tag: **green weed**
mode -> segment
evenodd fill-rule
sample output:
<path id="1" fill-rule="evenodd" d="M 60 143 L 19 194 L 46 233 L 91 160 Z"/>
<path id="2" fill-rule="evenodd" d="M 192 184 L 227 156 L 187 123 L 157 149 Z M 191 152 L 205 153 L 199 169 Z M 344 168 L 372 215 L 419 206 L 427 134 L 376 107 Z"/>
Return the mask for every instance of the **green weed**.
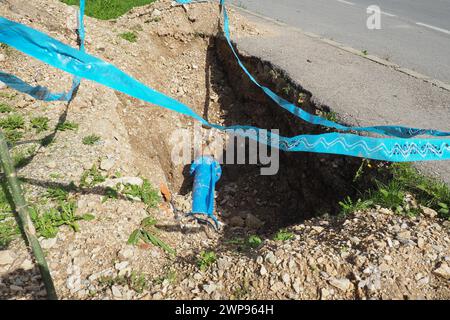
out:
<path id="1" fill-rule="evenodd" d="M 5 130 L 10 130 L 23 129 L 25 124 L 24 117 L 18 114 L 11 114 L 13 115 L 8 115 L 6 118 L 0 119 L 0 127 Z"/>
<path id="2" fill-rule="evenodd" d="M 276 241 L 286 241 L 290 240 L 294 238 L 294 234 L 283 229 L 281 230 L 279 230 L 275 235 L 273 239 Z"/>
<path id="3" fill-rule="evenodd" d="M 212 264 L 216 262 L 217 258 L 215 253 L 212 251 L 202 251 L 199 256 L 197 261 L 197 265 L 201 271 L 206 271 Z"/>
<path id="4" fill-rule="evenodd" d="M 128 240 L 128 244 L 137 245 L 141 241 L 148 244 L 152 244 L 161 248 L 168 253 L 172 255 L 176 255 L 176 251 L 173 249 L 166 243 L 156 236 L 157 232 L 156 224 L 157 220 L 151 217 L 146 217 L 141 223 L 141 227 L 133 231 Z"/>
<path id="5" fill-rule="evenodd" d="M 156 208 L 158 204 L 159 204 L 161 200 L 160 198 L 159 191 L 153 187 L 149 181 L 143 178 L 143 183 L 141 186 L 137 185 L 125 185 L 124 187 L 123 194 L 129 197 L 134 198 L 138 198 L 150 208 Z"/>
<path id="6" fill-rule="evenodd" d="M 156 0 L 91 0 L 86 2 L 86 15 L 103 20 L 115 19 L 119 17 L 127 12 L 134 7 L 146 5 L 151 3 Z M 79 5 L 79 0 L 60 0 L 69 5 Z"/>
<path id="7" fill-rule="evenodd" d="M 87 136 L 82 139 L 82 143 L 85 145 L 93 145 L 100 141 L 101 137 L 97 135 L 93 134 Z"/>
<path id="8" fill-rule="evenodd" d="M 119 34 L 119 38 L 120 37 L 123 39 L 133 43 L 136 42 L 137 42 L 138 35 L 134 32 L 127 32 Z"/>
<path id="9" fill-rule="evenodd" d="M 369 208 L 373 205 L 373 201 L 371 200 L 364 200 L 359 199 L 355 202 L 349 197 L 348 197 L 343 201 L 339 202 L 339 204 L 341 208 L 341 213 L 345 216 L 351 213 L 362 210 L 365 210 Z"/>
<path id="10" fill-rule="evenodd" d="M 50 120 L 48 117 L 45 117 L 42 116 L 38 117 L 32 118 L 30 122 L 31 122 L 32 128 L 34 128 L 38 134 L 44 131 L 48 130 L 48 124 Z"/>
<path id="11" fill-rule="evenodd" d="M 64 121 L 63 123 L 59 123 L 56 128 L 59 131 L 65 131 L 69 130 L 73 131 L 78 129 L 79 127 L 79 125 L 77 123 L 69 121 Z"/>
<path id="12" fill-rule="evenodd" d="M 95 164 L 90 168 L 92 169 L 85 170 L 82 175 L 80 181 L 80 187 L 84 188 L 87 187 L 91 188 L 105 181 L 106 177 L 102 175 L 97 166 Z"/>
<path id="13" fill-rule="evenodd" d="M 4 103 L 0 103 L 0 113 L 9 113 L 14 111 L 14 108 L 9 105 Z"/>

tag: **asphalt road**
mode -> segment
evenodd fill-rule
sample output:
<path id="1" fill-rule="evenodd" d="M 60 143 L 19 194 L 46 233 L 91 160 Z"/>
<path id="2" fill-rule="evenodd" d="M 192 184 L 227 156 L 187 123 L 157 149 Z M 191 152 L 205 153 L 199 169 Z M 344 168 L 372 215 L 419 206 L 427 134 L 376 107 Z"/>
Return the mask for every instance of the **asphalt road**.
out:
<path id="1" fill-rule="evenodd" d="M 302 0 L 230 0 L 233 4 L 256 13 L 275 19 L 308 32 L 314 33 L 369 53 L 444 82 L 450 83 L 450 0 Z M 369 16 L 366 10 L 369 5 L 378 5 L 382 10 L 380 30 L 369 30 L 366 23 Z"/>

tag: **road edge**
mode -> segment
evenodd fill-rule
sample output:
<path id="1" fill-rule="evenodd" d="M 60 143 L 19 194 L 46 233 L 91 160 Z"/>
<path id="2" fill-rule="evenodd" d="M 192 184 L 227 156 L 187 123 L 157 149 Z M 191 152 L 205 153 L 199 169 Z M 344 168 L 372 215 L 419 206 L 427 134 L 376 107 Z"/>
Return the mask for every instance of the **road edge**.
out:
<path id="1" fill-rule="evenodd" d="M 444 82 L 440 80 L 432 78 L 416 71 L 403 67 L 397 64 L 370 54 L 365 54 L 359 50 L 333 40 L 325 38 L 313 33 L 305 31 L 300 28 L 291 26 L 272 18 L 256 13 L 230 3 L 229 6 L 238 11 L 244 12 L 248 14 L 286 28 L 290 30 L 298 32 L 311 38 L 339 49 L 366 59 L 379 64 L 390 68 L 394 70 L 423 81 L 444 90 L 450 92 L 450 84 Z"/>

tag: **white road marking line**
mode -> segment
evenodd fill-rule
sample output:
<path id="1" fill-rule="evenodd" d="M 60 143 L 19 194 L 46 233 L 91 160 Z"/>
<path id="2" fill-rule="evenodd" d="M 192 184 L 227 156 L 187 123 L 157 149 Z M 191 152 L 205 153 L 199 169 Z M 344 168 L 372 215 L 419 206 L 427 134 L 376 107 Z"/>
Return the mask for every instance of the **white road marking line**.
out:
<path id="1" fill-rule="evenodd" d="M 342 0 L 337 0 L 338 2 L 350 5 L 354 5 L 356 4 L 348 1 Z"/>
<path id="2" fill-rule="evenodd" d="M 381 13 L 387 16 L 392 17 L 397 17 L 397 15 L 389 13 L 382 11 L 381 12 Z"/>
<path id="3" fill-rule="evenodd" d="M 417 25 L 429 28 L 434 30 L 437 31 L 450 35 L 450 31 L 445 29 L 441 28 L 426 24 L 425 23 L 417 22 L 416 25 Z"/>

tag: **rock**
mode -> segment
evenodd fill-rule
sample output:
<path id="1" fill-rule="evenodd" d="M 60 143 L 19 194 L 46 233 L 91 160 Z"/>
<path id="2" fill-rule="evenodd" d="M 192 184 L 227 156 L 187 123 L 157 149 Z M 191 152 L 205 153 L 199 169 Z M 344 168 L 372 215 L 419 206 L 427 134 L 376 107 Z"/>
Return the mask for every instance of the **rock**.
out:
<path id="1" fill-rule="evenodd" d="M 262 256 L 258 256 L 256 260 L 256 263 L 261 265 L 262 264 L 264 260 Z"/>
<path id="2" fill-rule="evenodd" d="M 162 14 L 162 12 L 160 10 L 156 9 L 154 9 L 151 14 L 150 18 L 153 19 L 160 17 Z"/>
<path id="3" fill-rule="evenodd" d="M 4 251 L 0 251 L 0 265 L 8 265 L 13 263 L 14 261 L 14 255 L 12 251 L 8 250 L 2 250 Z"/>
<path id="4" fill-rule="evenodd" d="M 230 266 L 231 264 L 229 260 L 225 258 L 219 258 L 217 262 L 217 266 L 219 270 L 227 270 Z"/>
<path id="5" fill-rule="evenodd" d="M 290 282 L 290 278 L 289 274 L 285 273 L 282 275 L 282 278 L 283 282 L 287 285 L 289 285 L 291 281 Z"/>
<path id="6" fill-rule="evenodd" d="M 10 287 L 9 287 L 12 292 L 17 292 L 25 290 L 21 287 L 16 285 L 10 285 Z"/>
<path id="7" fill-rule="evenodd" d="M 277 282 L 276 282 L 272 285 L 271 290 L 275 292 L 281 291 L 284 287 L 283 283 L 279 281 Z"/>
<path id="8" fill-rule="evenodd" d="M 298 278 L 293 282 L 292 286 L 295 292 L 298 294 L 302 291 L 301 284 L 300 280 Z"/>
<path id="9" fill-rule="evenodd" d="M 425 246 L 425 240 L 422 238 L 418 238 L 417 242 L 417 246 L 421 249 L 423 249 Z"/>
<path id="10" fill-rule="evenodd" d="M 273 252 L 271 251 L 270 251 L 266 254 L 265 258 L 265 262 L 266 261 L 272 264 L 275 264 L 277 259 L 276 258 Z"/>
<path id="11" fill-rule="evenodd" d="M 100 164 L 100 169 L 106 171 L 108 171 L 113 168 L 114 164 L 115 164 L 115 160 L 112 158 L 105 158 L 107 159 L 103 159 Z"/>
<path id="12" fill-rule="evenodd" d="M 329 281 L 330 285 L 339 289 L 343 291 L 347 291 L 351 286 L 351 283 L 349 279 L 345 278 L 339 278 L 341 279 L 335 278 L 331 278 Z"/>
<path id="13" fill-rule="evenodd" d="M 450 268 L 447 263 L 445 263 L 445 262 L 441 264 L 439 268 L 438 268 L 433 271 L 433 274 L 439 277 L 443 278 L 447 280 L 450 280 Z"/>
<path id="14" fill-rule="evenodd" d="M 6 84 L 0 81 L 0 90 L 4 89 L 8 86 Z"/>
<path id="15" fill-rule="evenodd" d="M 328 299 L 331 293 L 330 292 L 330 291 L 325 288 L 322 288 L 321 291 L 321 295 L 320 295 L 322 300 Z"/>
<path id="16" fill-rule="evenodd" d="M 250 214 L 247 214 L 245 223 L 246 223 L 247 228 L 256 230 L 257 229 L 261 228 L 264 224 L 264 222 L 259 219 L 255 216 L 249 213 Z"/>
<path id="17" fill-rule="evenodd" d="M 131 248 L 125 248 L 121 250 L 120 250 L 118 254 L 118 256 L 122 259 L 130 259 L 134 254 L 134 250 Z"/>
<path id="18" fill-rule="evenodd" d="M 230 225 L 234 227 L 244 227 L 245 223 L 244 219 L 238 216 L 233 216 L 230 220 Z"/>
<path id="19" fill-rule="evenodd" d="M 410 240 L 411 236 L 411 233 L 408 231 L 402 231 L 397 234 L 397 239 L 401 241 L 406 241 Z"/>
<path id="20" fill-rule="evenodd" d="M 141 178 L 137 177 L 123 177 L 119 178 L 113 179 L 108 179 L 104 182 L 100 184 L 100 186 L 105 187 L 114 187 L 118 184 L 129 185 L 133 185 L 140 186 L 143 184 L 143 180 Z"/>
<path id="21" fill-rule="evenodd" d="M 260 271 L 261 276 L 263 276 L 267 275 L 267 269 L 263 266 L 261 266 Z"/>
<path id="22" fill-rule="evenodd" d="M 115 265 L 115 269 L 120 271 L 121 270 L 125 269 L 129 264 L 129 262 L 127 261 L 122 261 L 124 262 L 116 263 Z"/>
<path id="23" fill-rule="evenodd" d="M 421 206 L 422 211 L 425 216 L 430 218 L 434 218 L 438 216 L 438 213 L 434 210 L 430 208 L 423 206 Z"/>
<path id="24" fill-rule="evenodd" d="M 122 293 L 119 287 L 114 285 L 111 288 L 112 293 L 114 297 L 119 298 L 123 297 L 122 296 Z"/>
<path id="25" fill-rule="evenodd" d="M 53 247 L 56 243 L 57 242 L 57 238 L 50 238 L 48 239 L 44 239 L 40 242 L 43 249 L 49 249 Z"/>
<path id="26" fill-rule="evenodd" d="M 321 233 L 324 229 L 323 227 L 319 226 L 313 226 L 312 229 L 318 233 Z"/>
<path id="27" fill-rule="evenodd" d="M 195 273 L 193 277 L 195 281 L 196 280 L 198 281 L 202 279 L 202 275 L 199 273 Z"/>
<path id="28" fill-rule="evenodd" d="M 211 284 L 203 285 L 203 289 L 209 294 L 213 293 L 217 288 L 217 286 L 213 283 L 209 283 Z"/>
<path id="29" fill-rule="evenodd" d="M 50 169 L 55 169 L 57 165 L 55 161 L 50 161 L 47 163 L 47 167 Z"/>
<path id="30" fill-rule="evenodd" d="M 4 62 L 6 59 L 5 55 L 4 54 L 0 54 L 0 62 Z"/>
<path id="31" fill-rule="evenodd" d="M 26 271 L 30 270 L 34 268 L 34 265 L 32 261 L 28 259 L 26 259 L 22 262 L 21 267 L 22 269 Z"/>
<path id="32" fill-rule="evenodd" d="M 66 281 L 66 287 L 73 292 L 79 291 L 80 290 L 81 282 L 80 276 L 79 274 L 76 274 L 69 276 Z"/>

